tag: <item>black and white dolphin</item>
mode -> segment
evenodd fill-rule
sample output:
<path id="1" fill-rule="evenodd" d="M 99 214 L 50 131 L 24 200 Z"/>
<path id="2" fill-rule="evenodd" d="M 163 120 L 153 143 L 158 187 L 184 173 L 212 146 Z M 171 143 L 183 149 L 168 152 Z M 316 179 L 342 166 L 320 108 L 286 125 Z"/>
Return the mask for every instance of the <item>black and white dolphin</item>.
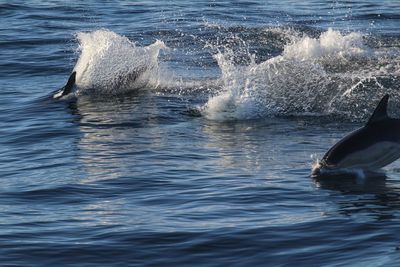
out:
<path id="1" fill-rule="evenodd" d="M 118 89 L 123 88 L 136 88 L 133 84 L 139 80 L 146 71 L 151 70 L 146 67 L 140 67 L 129 72 L 123 75 L 115 76 L 111 79 L 111 86 Z M 79 89 L 76 85 L 76 71 L 73 71 L 68 80 L 65 86 L 60 89 L 53 94 L 53 99 L 60 99 Z M 139 87 L 145 85 L 139 81 L 139 85 L 136 85 L 137 88 L 141 88 Z"/>
<path id="2" fill-rule="evenodd" d="M 400 158 L 400 119 L 390 118 L 387 113 L 387 108 L 389 95 L 385 95 L 381 100 L 367 123 L 364 127 L 358 129 L 346 136 L 334 145 L 323 157 L 316 165 L 313 169 L 312 176 L 317 176 L 332 171 L 354 169 L 359 169 L 372 171 L 378 170 Z"/>
<path id="3" fill-rule="evenodd" d="M 75 85 L 76 79 L 76 71 L 74 71 L 70 76 L 66 85 L 56 92 L 53 96 L 53 98 L 58 99 L 59 99 L 71 93 Z"/>

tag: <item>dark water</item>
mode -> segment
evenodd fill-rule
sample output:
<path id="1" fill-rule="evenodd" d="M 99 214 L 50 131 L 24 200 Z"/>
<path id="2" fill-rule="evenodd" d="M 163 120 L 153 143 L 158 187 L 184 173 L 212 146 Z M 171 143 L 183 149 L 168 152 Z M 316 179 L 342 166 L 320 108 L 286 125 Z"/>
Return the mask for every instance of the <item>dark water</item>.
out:
<path id="1" fill-rule="evenodd" d="M 363 124 L 384 92 L 391 94 L 391 115 L 400 116 L 400 2 L 384 1 L 127 1 L 87 1 L 75 3 L 64 1 L 0 1 L 0 157 L 0 266 L 400 266 L 400 162 L 389 165 L 381 177 L 341 177 L 318 181 L 310 178 L 311 167 L 337 139 Z M 77 71 L 77 90 L 75 95 L 62 100 L 54 100 L 51 95 L 64 84 L 73 69 Z"/>

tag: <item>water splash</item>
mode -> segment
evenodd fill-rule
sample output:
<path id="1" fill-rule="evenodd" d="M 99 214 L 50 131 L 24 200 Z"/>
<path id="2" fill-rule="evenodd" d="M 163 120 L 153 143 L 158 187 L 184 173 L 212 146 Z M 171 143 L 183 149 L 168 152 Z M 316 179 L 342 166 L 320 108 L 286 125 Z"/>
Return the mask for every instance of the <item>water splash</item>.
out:
<path id="1" fill-rule="evenodd" d="M 77 73 L 77 85 L 79 89 L 78 93 L 85 93 L 92 92 L 104 94 L 115 94 L 144 87 L 149 85 L 156 87 L 159 81 L 159 72 L 158 57 L 160 50 L 166 48 L 165 44 L 161 41 L 157 41 L 151 45 L 144 47 L 138 47 L 131 41 L 127 37 L 119 35 L 109 30 L 99 30 L 92 32 L 81 32 L 76 35 L 79 45 L 80 56 L 74 69 Z"/>
<path id="2" fill-rule="evenodd" d="M 373 48 L 366 46 L 365 39 L 369 36 L 358 33 L 352 33 L 346 34 L 330 29 L 316 38 L 297 34 L 284 46 L 281 54 L 258 64 L 254 60 L 250 60 L 250 64 L 245 65 L 235 64 L 229 52 L 218 52 L 215 57 L 222 72 L 221 78 L 223 90 L 217 94 L 210 97 L 208 101 L 201 109 L 202 114 L 212 120 L 234 120 L 251 119 L 268 116 L 287 115 L 339 115 L 348 119 L 357 120 L 364 119 L 375 106 L 369 103 L 379 101 L 382 94 L 390 92 L 396 101 L 400 98 L 395 86 L 399 84 L 399 78 L 392 75 L 400 71 L 400 58 L 398 49 L 390 50 L 383 47 Z M 249 53 L 250 58 L 255 56 Z"/>
<path id="3" fill-rule="evenodd" d="M 361 55 L 365 53 L 367 49 L 363 43 L 362 34 L 353 32 L 349 34 L 345 35 L 331 29 L 326 30 L 328 31 L 322 33 L 318 39 L 313 38 L 306 36 L 291 44 L 286 45 L 282 56 L 287 59 L 308 60 L 317 60 L 323 58 L 344 58 Z"/>

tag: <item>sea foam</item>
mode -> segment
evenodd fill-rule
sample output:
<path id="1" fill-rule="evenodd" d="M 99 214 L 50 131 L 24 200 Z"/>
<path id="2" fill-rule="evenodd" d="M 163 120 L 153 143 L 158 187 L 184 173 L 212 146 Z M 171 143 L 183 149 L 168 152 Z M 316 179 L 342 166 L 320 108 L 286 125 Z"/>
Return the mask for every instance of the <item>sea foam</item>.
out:
<path id="1" fill-rule="evenodd" d="M 154 87 L 158 84 L 159 67 L 158 66 L 158 57 L 160 50 L 166 48 L 165 44 L 161 41 L 157 41 L 149 46 L 143 47 L 136 46 L 134 42 L 130 41 L 127 37 L 119 35 L 109 30 L 99 30 L 92 32 L 81 32 L 76 35 L 79 45 L 78 49 L 80 56 L 74 68 L 77 73 L 77 79 L 76 83 L 79 88 L 79 93 L 91 92 L 113 94 L 136 89 L 150 85 Z"/>
<path id="2" fill-rule="evenodd" d="M 363 119 L 369 111 L 369 101 L 379 100 L 381 94 L 387 91 L 391 84 L 386 78 L 388 85 L 381 84 L 380 79 L 390 77 L 389 69 L 393 70 L 393 62 L 400 62 L 400 58 L 397 53 L 385 53 L 384 48 L 374 49 L 367 46 L 364 41 L 365 35 L 354 32 L 346 34 L 330 29 L 315 38 L 294 34 L 290 41 L 284 46 L 281 54 L 258 64 L 253 61 L 246 65 L 236 65 L 227 53 L 218 52 L 215 56 L 222 73 L 221 79 L 222 89 L 216 94 L 210 96 L 208 101 L 201 109 L 202 114 L 210 120 L 234 120 L 251 119 L 268 116 L 305 114 L 310 115 L 326 115 L 337 114 L 352 119 Z M 393 91 L 393 99 L 397 98 L 398 93 Z M 358 104 L 362 98 L 364 104 Z"/>

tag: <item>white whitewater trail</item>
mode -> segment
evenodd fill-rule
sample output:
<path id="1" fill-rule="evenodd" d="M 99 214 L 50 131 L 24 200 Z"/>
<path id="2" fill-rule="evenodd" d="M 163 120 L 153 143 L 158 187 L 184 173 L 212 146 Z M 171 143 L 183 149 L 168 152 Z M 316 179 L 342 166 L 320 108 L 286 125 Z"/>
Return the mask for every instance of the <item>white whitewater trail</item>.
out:
<path id="1" fill-rule="evenodd" d="M 396 72 L 399 73 L 400 67 L 399 51 L 387 51 L 383 48 L 377 49 L 368 48 L 364 43 L 364 36 L 359 33 L 343 34 L 337 31 L 330 29 L 316 38 L 306 36 L 300 37 L 293 35 L 292 41 L 284 47 L 282 54 L 258 64 L 252 60 L 250 64 L 243 66 L 234 65 L 230 59 L 229 53 L 218 53 L 215 57 L 222 71 L 222 79 L 223 88 L 218 94 L 210 97 L 208 101 L 201 109 L 201 113 L 210 120 L 235 120 L 252 119 L 266 116 L 287 115 L 316 115 L 337 114 L 344 115 L 353 119 L 362 117 L 366 107 L 358 107 L 355 103 L 359 102 L 361 97 L 369 96 L 365 101 L 379 98 L 380 91 L 386 90 L 383 85 L 375 78 L 393 75 L 393 64 Z M 366 92 L 364 84 L 372 81 L 373 86 L 368 86 L 375 92 Z"/>
<path id="2" fill-rule="evenodd" d="M 79 44 L 78 51 L 80 55 L 74 69 L 77 73 L 77 94 L 88 94 L 101 95 L 118 94 L 143 88 L 156 88 L 174 90 L 182 90 L 186 93 L 195 92 L 195 89 L 204 88 L 204 95 L 209 100 L 198 110 L 206 119 L 223 121 L 254 119 L 262 117 L 309 115 L 337 115 L 351 119 L 358 120 L 365 118 L 373 107 L 368 104 L 372 101 L 378 101 L 383 93 L 390 93 L 394 103 L 400 103 L 400 94 L 393 85 L 400 75 L 400 48 L 370 47 L 365 43 L 366 35 L 355 32 L 345 34 L 332 29 L 322 32 L 319 37 L 314 38 L 296 30 L 290 30 L 283 28 L 269 28 L 264 31 L 281 32 L 289 42 L 282 47 L 281 54 L 257 64 L 254 55 L 250 54 L 249 48 L 244 40 L 238 39 L 239 49 L 247 54 L 248 60 L 242 65 L 235 63 L 235 53 L 228 43 L 222 45 L 224 52 L 218 52 L 214 56 L 221 71 L 221 76 L 217 81 L 201 80 L 196 81 L 175 78 L 171 69 L 160 67 L 159 56 L 160 51 L 167 48 L 163 42 L 158 40 L 148 46 L 140 47 L 126 37 L 105 29 L 92 32 L 81 32 L 76 35 Z"/>
<path id="3" fill-rule="evenodd" d="M 76 83 L 79 89 L 78 93 L 94 92 L 97 94 L 112 94 L 132 90 L 146 86 L 157 86 L 159 81 L 159 71 L 158 56 L 161 49 L 166 49 L 165 45 L 162 41 L 158 41 L 146 47 L 138 47 L 131 41 L 127 37 L 121 36 L 111 31 L 105 30 L 97 30 L 97 31 L 85 33 L 81 32 L 77 34 L 79 45 L 78 49 L 80 56 L 74 68 L 77 73 L 77 79 Z"/>

